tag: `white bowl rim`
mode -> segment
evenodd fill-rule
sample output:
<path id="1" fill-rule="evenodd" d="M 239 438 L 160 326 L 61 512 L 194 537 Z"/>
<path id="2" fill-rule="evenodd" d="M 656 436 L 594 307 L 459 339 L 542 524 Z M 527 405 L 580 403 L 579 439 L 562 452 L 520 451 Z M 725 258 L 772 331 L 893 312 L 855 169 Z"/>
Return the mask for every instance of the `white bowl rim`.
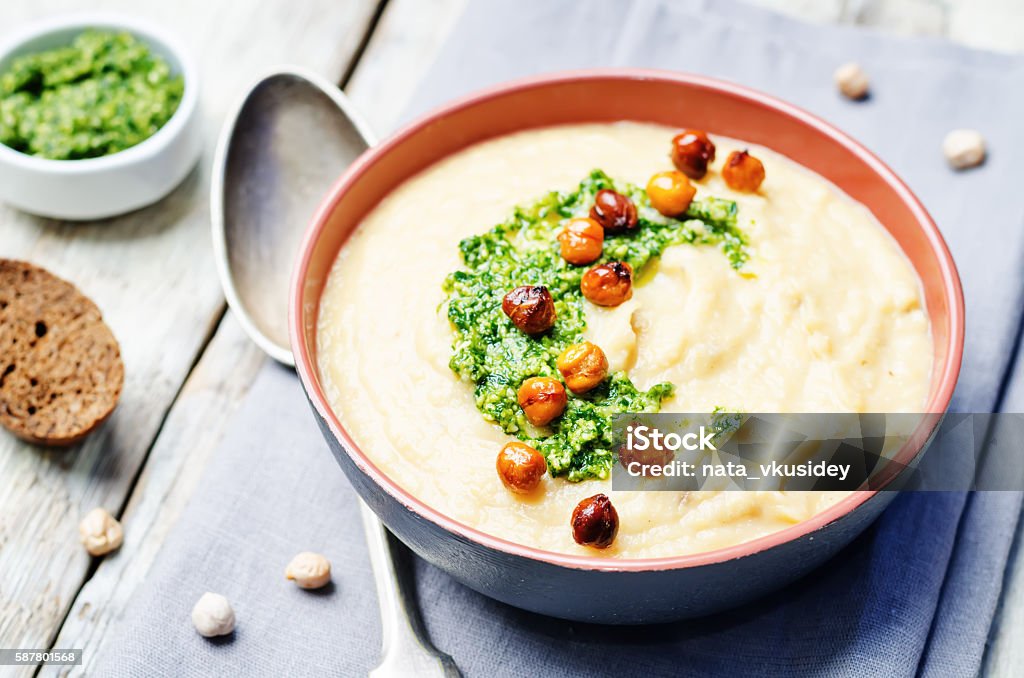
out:
<path id="1" fill-rule="evenodd" d="M 138 161 L 159 155 L 175 142 L 197 109 L 199 84 L 197 70 L 187 51 L 176 38 L 150 22 L 114 12 L 77 12 L 57 15 L 31 22 L 5 35 L 0 43 L 0 60 L 5 59 L 26 43 L 47 35 L 71 29 L 108 28 L 127 32 L 148 44 L 161 47 L 171 54 L 180 68 L 184 84 L 183 96 L 176 110 L 169 120 L 151 136 L 134 146 L 109 155 L 93 158 L 66 160 L 43 158 L 23 153 L 0 143 L 0 161 L 23 169 L 44 173 L 77 176 L 131 165 Z"/>

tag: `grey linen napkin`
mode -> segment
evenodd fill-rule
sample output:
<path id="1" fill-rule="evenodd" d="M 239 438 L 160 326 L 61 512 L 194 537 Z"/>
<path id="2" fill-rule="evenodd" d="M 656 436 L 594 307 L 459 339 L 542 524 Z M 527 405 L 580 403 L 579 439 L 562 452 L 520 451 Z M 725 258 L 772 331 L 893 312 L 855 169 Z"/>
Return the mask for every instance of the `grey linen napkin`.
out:
<path id="1" fill-rule="evenodd" d="M 900 39 L 838 27 L 809 26 L 734 2 L 523 0 L 516 2 L 472 1 L 417 96 L 412 113 L 483 85 L 535 72 L 591 66 L 645 66 L 691 71 L 730 79 L 779 95 L 831 120 L 867 144 L 903 176 L 935 216 L 958 262 L 967 298 L 968 345 L 954 407 L 963 412 L 1024 406 L 1024 369 L 1012 377 L 1024 291 L 1024 205 L 1014 164 L 1024 145 L 1024 59 L 977 52 L 934 41 Z M 429 632 L 468 675 L 975 675 L 980 665 L 1021 503 L 1019 493 L 965 494 L 935 493 L 902 495 L 866 534 L 809 577 L 752 605 L 701 620 L 652 627 L 614 628 L 564 622 L 520 611 L 468 590 L 428 564 L 417 563 L 419 595 Z M 353 493 L 320 438 L 296 380 L 286 371 L 268 363 L 242 406 L 194 499 L 169 537 L 147 582 L 128 606 L 99 675 L 280 675 L 359 674 L 376 664 L 380 639 L 375 599 Z M 239 627 L 231 639 L 213 642 L 198 637 L 189 625 L 189 607 L 206 589 L 223 593 L 235 603 Z M 984 168 L 958 175 L 945 167 L 938 147 L 946 130 L 959 126 L 978 127 L 990 141 L 992 153 Z M 322 550 L 335 564 L 335 587 L 321 594 L 300 591 L 282 579 L 282 568 L 296 551 Z M 872 74 L 874 96 L 859 105 L 838 98 L 830 82 L 836 65 L 855 58 Z"/>

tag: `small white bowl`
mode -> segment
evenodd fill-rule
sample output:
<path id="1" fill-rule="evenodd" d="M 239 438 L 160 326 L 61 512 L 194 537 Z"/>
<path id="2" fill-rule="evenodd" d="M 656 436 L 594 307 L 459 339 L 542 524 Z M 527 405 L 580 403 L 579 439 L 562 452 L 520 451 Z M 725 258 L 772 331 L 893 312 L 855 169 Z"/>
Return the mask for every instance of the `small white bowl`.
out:
<path id="1" fill-rule="evenodd" d="M 70 220 L 100 219 L 125 213 L 153 203 L 164 197 L 184 179 L 197 161 L 202 150 L 202 133 L 198 105 L 198 80 L 195 68 L 185 52 L 174 39 L 152 25 L 115 14 L 85 13 L 58 17 L 31 24 L 6 37 L 0 46 L 0 73 L 4 72 L 16 57 L 69 44 L 80 32 L 91 28 L 131 33 L 167 62 L 173 73 L 182 75 L 184 80 L 183 98 L 170 120 L 151 137 L 133 147 L 108 156 L 78 160 L 54 160 L 27 155 L 0 143 L 0 199 L 24 211 L 41 216 Z"/>

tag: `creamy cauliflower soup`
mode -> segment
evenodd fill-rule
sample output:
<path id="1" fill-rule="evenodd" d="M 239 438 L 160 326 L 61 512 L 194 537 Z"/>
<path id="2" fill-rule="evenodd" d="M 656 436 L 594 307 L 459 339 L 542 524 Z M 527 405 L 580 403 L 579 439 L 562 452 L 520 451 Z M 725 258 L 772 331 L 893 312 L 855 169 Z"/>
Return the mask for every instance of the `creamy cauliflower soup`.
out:
<path id="1" fill-rule="evenodd" d="M 626 122 L 557 127 L 523 132 L 476 144 L 434 165 L 397 188 L 372 211 L 342 248 L 325 287 L 318 318 L 318 364 L 332 407 L 359 447 L 391 478 L 425 503 L 467 525 L 511 541 L 556 552 L 626 558 L 680 555 L 735 545 L 804 521 L 846 495 L 820 492 L 614 492 L 608 474 L 615 457 L 603 435 L 610 412 L 692 412 L 916 412 L 924 408 L 932 368 L 930 331 L 917 276 L 897 245 L 866 209 L 815 174 L 768 149 L 717 136 Z"/>

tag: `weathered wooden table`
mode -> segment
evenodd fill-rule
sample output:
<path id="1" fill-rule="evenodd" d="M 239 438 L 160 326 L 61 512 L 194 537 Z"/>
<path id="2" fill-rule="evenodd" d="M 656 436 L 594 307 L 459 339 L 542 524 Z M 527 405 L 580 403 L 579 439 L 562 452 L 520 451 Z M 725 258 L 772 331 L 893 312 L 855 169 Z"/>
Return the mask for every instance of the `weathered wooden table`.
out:
<path id="1" fill-rule="evenodd" d="M 207 151 L 198 168 L 167 200 L 122 218 L 97 223 L 75 224 L 33 218 L 0 205 L 0 256 L 29 259 L 70 280 L 95 299 L 121 343 L 127 378 L 121 404 L 110 423 L 76 450 L 50 451 L 25 445 L 0 433 L 0 648 L 84 648 L 83 667 L 42 667 L 40 674 L 88 673 L 99 654 L 110 651 L 109 632 L 132 594 L 143 583 L 165 537 L 195 487 L 232 414 L 264 360 L 226 308 L 215 269 L 210 240 L 207 191 L 214 140 L 230 103 L 267 67 L 285 62 L 306 66 L 337 80 L 380 133 L 390 130 L 466 0 L 263 0 L 178 1 L 100 0 L 91 5 L 148 18 L 179 34 L 199 62 Z M 812 20 L 862 24 L 902 33 L 938 35 L 975 46 L 1005 50 L 1024 50 L 1024 4 L 1016 0 L 757 0 L 761 4 Z M 1024 648 L 1012 640 L 1024 636 L 1024 566 L 1010 573 L 987 662 L 993 673 L 1024 675 Z M 77 523 L 94 506 L 104 506 L 122 518 L 126 536 L 121 550 L 95 563 L 78 543 Z M 79 8 L 74 0 L 5 1 L 4 26 Z M 31 676 L 37 669 L 3 667 L 0 672 Z"/>

